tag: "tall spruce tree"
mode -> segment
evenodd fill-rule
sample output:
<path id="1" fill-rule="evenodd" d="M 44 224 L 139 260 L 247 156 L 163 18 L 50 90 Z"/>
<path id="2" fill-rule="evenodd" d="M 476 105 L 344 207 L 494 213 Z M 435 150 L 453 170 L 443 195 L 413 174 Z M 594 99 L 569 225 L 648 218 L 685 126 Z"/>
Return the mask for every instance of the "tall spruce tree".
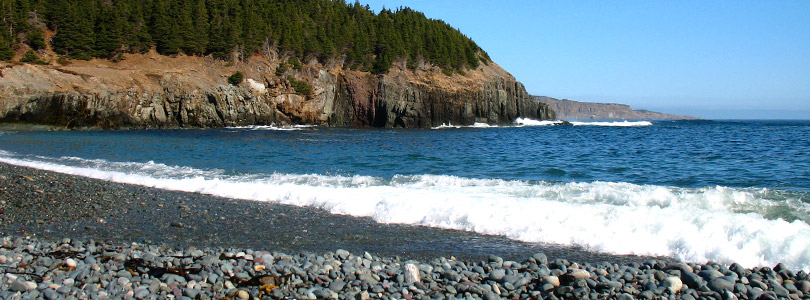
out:
<path id="1" fill-rule="evenodd" d="M 451 72 L 478 67 L 480 62 L 488 62 L 488 55 L 467 37 L 442 21 L 429 19 L 421 13 L 408 8 L 384 9 L 376 14 L 367 6 L 355 1 L 349 5 L 343 0 L 302 0 L 298 1 L 264 0 L 0 0 L 0 59 L 9 59 L 18 44 L 25 42 L 34 47 L 40 47 L 37 36 L 41 26 L 32 25 L 43 21 L 55 34 L 51 40 L 53 48 L 59 54 L 74 58 L 109 57 L 120 52 L 142 53 L 154 46 L 159 53 L 170 55 L 181 52 L 191 55 L 213 55 L 219 58 L 247 57 L 261 51 L 263 45 L 274 46 L 282 52 L 304 62 L 314 58 L 324 62 L 332 58 L 343 59 L 345 66 L 385 74 L 395 61 L 407 61 L 407 66 L 413 68 L 422 62 L 429 62 Z"/>

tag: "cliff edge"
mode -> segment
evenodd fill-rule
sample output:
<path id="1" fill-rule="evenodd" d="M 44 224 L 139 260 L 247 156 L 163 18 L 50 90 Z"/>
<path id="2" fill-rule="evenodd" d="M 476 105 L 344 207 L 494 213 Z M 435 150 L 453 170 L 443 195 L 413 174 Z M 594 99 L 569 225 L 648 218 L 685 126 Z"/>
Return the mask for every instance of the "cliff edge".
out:
<path id="1" fill-rule="evenodd" d="M 556 118 L 553 111 L 527 94 L 522 84 L 493 62 L 462 74 L 446 75 L 439 68 L 425 64 L 412 71 L 396 62 L 387 74 L 378 75 L 314 62 L 290 68 L 287 60 L 272 52 L 267 55 L 255 55 L 242 62 L 232 64 L 208 57 L 186 56 L 162 56 L 153 51 L 145 54 L 128 54 L 119 62 L 97 59 L 87 61 L 75 60 L 65 64 L 40 65 L 0 63 L 0 122 L 42 124 L 70 128 L 163 128 L 309 124 L 327 126 L 390 127 L 427 128 L 447 123 L 469 125 L 478 122 L 493 124 L 511 124 L 518 117 L 543 120 Z M 226 78 L 237 71 L 243 72 L 245 80 L 237 85 L 230 85 Z M 311 89 L 303 93 L 293 85 L 306 83 Z"/>
<path id="2" fill-rule="evenodd" d="M 693 120 L 698 118 L 690 116 L 685 116 L 668 114 L 643 110 L 635 110 L 628 105 L 611 103 L 598 103 L 582 102 L 570 100 L 560 100 L 548 97 L 540 96 L 534 96 L 537 101 L 547 104 L 555 113 L 558 119 L 569 120 L 609 120 L 613 119 L 622 120 Z"/>

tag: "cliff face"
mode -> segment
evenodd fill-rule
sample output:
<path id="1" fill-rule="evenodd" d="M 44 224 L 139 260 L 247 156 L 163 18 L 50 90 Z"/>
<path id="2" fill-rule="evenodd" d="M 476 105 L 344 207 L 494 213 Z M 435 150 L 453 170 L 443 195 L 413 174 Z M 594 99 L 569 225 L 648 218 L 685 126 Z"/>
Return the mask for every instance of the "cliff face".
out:
<path id="1" fill-rule="evenodd" d="M 558 119 L 567 120 L 608 120 L 612 119 L 627 120 L 689 120 L 698 118 L 690 116 L 686 116 L 674 115 L 644 110 L 635 110 L 627 105 L 611 103 L 597 103 L 581 102 L 569 100 L 560 100 L 548 97 L 540 96 L 534 96 L 537 101 L 547 104 L 555 113 Z"/>
<path id="2" fill-rule="evenodd" d="M 173 58 L 152 54 L 128 55 L 124 61 L 114 63 L 104 60 L 76 61 L 66 66 L 0 65 L 0 121 L 42 124 L 64 127 L 137 128 L 214 127 L 266 124 L 309 124 L 331 126 L 430 127 L 448 123 L 464 125 L 479 122 L 494 124 L 512 123 L 516 118 L 554 119 L 553 111 L 527 94 L 521 84 L 495 64 L 472 70 L 463 75 L 445 76 L 437 68 L 425 67 L 414 71 L 395 66 L 387 75 L 377 75 L 314 63 L 276 75 L 276 68 L 285 61 L 274 57 L 257 56 L 235 65 L 207 58 L 181 56 Z M 307 95 L 296 94 L 287 76 L 309 84 L 313 91 Z M 229 85 L 225 78 L 237 70 L 244 73 L 246 80 L 238 86 Z"/>

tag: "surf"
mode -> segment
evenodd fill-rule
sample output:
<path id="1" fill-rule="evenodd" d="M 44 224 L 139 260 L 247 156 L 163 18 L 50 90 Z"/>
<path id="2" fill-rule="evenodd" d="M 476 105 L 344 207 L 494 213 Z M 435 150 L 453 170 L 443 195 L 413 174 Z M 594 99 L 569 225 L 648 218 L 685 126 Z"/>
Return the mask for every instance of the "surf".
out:
<path id="1" fill-rule="evenodd" d="M 617 182 L 560 182 L 471 178 L 448 175 L 396 175 L 389 177 L 342 175 L 273 173 L 269 174 L 238 174 L 216 169 L 201 169 L 150 162 L 120 162 L 74 157 L 57 157 L 26 156 L 0 151 L 0 162 L 110 181 L 178 191 L 201 193 L 230 198 L 318 208 L 337 214 L 372 218 L 379 223 L 399 223 L 469 231 L 484 234 L 500 235 L 520 241 L 580 246 L 590 250 L 615 254 L 670 256 L 684 261 L 729 263 L 736 262 L 746 267 L 772 266 L 780 262 L 792 268 L 810 270 L 809 206 L 805 192 L 754 188 L 733 188 L 720 186 L 697 188 L 685 188 Z M 789 211 L 789 215 L 775 213 Z"/>

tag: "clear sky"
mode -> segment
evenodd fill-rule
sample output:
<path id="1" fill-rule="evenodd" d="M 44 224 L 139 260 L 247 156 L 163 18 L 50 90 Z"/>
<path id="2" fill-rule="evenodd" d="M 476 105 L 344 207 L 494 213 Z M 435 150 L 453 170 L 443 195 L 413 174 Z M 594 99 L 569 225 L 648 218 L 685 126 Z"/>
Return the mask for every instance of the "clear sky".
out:
<path id="1" fill-rule="evenodd" d="M 423 12 L 427 17 L 443 20 L 477 42 L 495 61 L 525 84 L 529 94 L 592 102 L 610 102 L 628 104 L 635 108 L 690 115 L 711 119 L 810 119 L 810 0 L 750 1 L 553 1 L 518 0 L 513 1 L 469 0 L 360 0 L 377 12 L 383 7 L 391 9 L 404 6 Z"/>

